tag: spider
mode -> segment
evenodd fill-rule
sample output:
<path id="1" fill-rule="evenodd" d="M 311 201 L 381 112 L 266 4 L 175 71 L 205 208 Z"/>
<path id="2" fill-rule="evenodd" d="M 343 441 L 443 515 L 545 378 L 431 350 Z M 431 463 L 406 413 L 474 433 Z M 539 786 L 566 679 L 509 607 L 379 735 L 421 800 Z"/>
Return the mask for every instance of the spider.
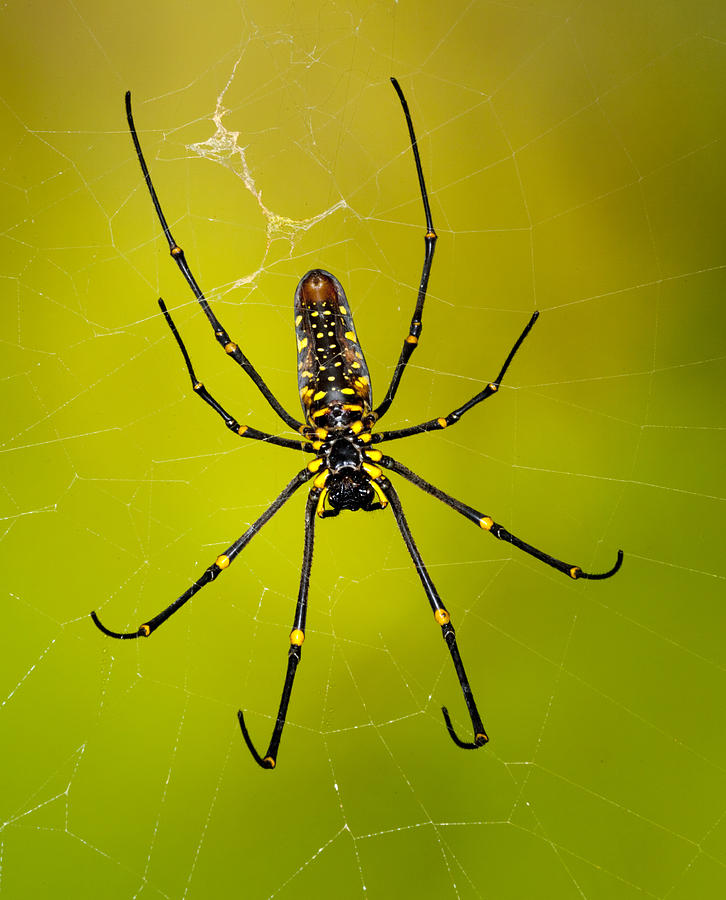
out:
<path id="1" fill-rule="evenodd" d="M 333 275 L 322 269 L 311 269 L 301 279 L 295 292 L 294 309 L 298 352 L 298 385 L 305 422 L 299 422 L 283 408 L 239 346 L 232 340 L 209 305 L 188 264 L 183 250 L 174 240 L 155 191 L 134 124 L 130 92 L 125 95 L 127 121 L 142 173 L 172 256 L 207 317 L 223 350 L 246 372 L 282 421 L 302 436 L 295 441 L 242 425 L 213 397 L 196 375 L 188 351 L 162 298 L 158 304 L 182 354 L 195 393 L 220 416 L 229 430 L 242 437 L 313 454 L 313 458 L 286 486 L 260 517 L 205 570 L 174 602 L 133 632 L 119 633 L 104 627 L 94 610 L 92 620 L 105 635 L 119 640 L 149 636 L 196 594 L 225 570 L 261 529 L 302 486 L 312 481 L 307 500 L 301 573 L 282 696 L 267 752 L 261 757 L 251 739 L 242 710 L 237 713 L 242 734 L 255 761 L 264 769 L 274 769 L 304 640 L 316 518 L 334 517 L 344 510 L 375 511 L 390 506 L 452 660 L 461 687 L 473 730 L 473 741 L 464 741 L 456 734 L 446 707 L 441 708 L 451 740 L 460 748 L 476 749 L 489 742 L 464 668 L 450 616 L 435 587 L 411 533 L 398 494 L 383 470 L 395 473 L 453 509 L 480 528 L 572 578 L 598 580 L 612 577 L 622 565 L 623 552 L 619 549 L 614 567 L 603 573 L 590 573 L 556 558 L 521 540 L 487 515 L 450 496 L 372 445 L 454 426 L 464 414 L 497 392 L 517 351 L 534 325 L 539 312 L 533 314 L 511 349 L 495 379 L 449 414 L 408 427 L 385 431 L 373 430 L 392 404 L 405 369 L 420 340 L 425 299 L 437 237 L 434 227 L 415 133 L 407 102 L 397 79 L 390 78 L 403 110 L 413 154 L 426 221 L 424 260 L 414 313 L 383 402 L 374 408 L 369 373 L 343 287 Z"/>

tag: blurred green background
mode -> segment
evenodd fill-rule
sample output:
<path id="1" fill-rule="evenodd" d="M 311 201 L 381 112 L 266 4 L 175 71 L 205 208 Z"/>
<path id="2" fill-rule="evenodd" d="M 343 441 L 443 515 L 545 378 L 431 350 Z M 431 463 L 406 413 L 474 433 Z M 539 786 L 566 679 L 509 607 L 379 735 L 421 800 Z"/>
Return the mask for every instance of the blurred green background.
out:
<path id="1" fill-rule="evenodd" d="M 3 536 L 1 847 L 0 893 L 7 898 L 417 897 L 504 898 L 712 898 L 726 895 L 724 707 L 724 234 L 726 22 L 723 3 L 635 2 L 249 2 L 100 4 L 77 2 L 6 4 L 2 12 Z M 439 708 L 446 702 L 462 732 L 469 724 L 453 669 L 390 513 L 346 514 L 318 527 L 307 639 L 276 772 L 262 772 L 246 752 L 234 715 L 242 705 L 257 744 L 266 745 L 279 699 L 302 550 L 303 497 L 293 499 L 229 570 L 148 641 L 112 642 L 92 627 L 91 608 L 113 629 L 133 628 L 173 600 L 268 504 L 303 462 L 292 451 L 236 440 L 190 392 L 181 358 L 155 304 L 160 294 L 174 310 L 201 378 L 239 421 L 285 433 L 250 381 L 218 351 L 207 322 L 168 255 L 126 129 L 122 94 L 131 88 L 137 125 L 169 223 L 218 314 L 289 410 L 299 416 L 292 309 L 296 280 L 314 265 L 334 271 L 346 288 L 380 401 L 411 317 L 423 251 L 423 216 L 403 118 L 388 77 L 401 80 L 416 123 L 439 239 L 421 343 L 385 425 L 401 426 L 449 412 L 491 380 L 534 308 L 543 312 L 498 395 L 449 431 L 388 445 L 396 458 L 544 549 L 591 570 L 608 568 L 622 546 L 626 564 L 613 581 L 575 583 L 500 544 L 404 482 L 399 487 L 412 529 L 452 617 L 491 744 L 477 754 L 458 751 L 446 735 Z"/>

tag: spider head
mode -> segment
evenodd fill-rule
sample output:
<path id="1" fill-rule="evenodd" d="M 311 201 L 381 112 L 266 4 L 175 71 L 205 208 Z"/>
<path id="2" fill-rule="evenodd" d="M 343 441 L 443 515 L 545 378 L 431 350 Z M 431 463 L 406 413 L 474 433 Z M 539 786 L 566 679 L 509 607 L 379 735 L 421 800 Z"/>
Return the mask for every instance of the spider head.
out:
<path id="1" fill-rule="evenodd" d="M 331 475 L 327 482 L 328 501 L 331 508 L 329 515 L 336 515 L 342 510 L 350 510 L 369 509 L 376 496 L 369 479 L 364 471 L 357 469 L 346 467 L 336 473 Z"/>
<path id="2" fill-rule="evenodd" d="M 336 473 L 332 473 L 328 479 L 325 490 L 326 496 L 320 512 L 321 517 L 329 517 L 338 515 L 342 510 L 356 511 L 361 509 L 367 511 L 383 508 L 383 505 L 368 476 L 363 470 L 346 467 Z"/>

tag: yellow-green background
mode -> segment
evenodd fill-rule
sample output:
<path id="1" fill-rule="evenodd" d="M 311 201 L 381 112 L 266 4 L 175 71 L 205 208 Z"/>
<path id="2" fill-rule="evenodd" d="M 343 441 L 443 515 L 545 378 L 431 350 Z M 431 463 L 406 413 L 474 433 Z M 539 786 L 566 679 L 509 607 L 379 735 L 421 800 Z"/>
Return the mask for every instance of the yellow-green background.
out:
<path id="1" fill-rule="evenodd" d="M 726 894 L 724 707 L 724 162 L 726 38 L 723 3 L 662 2 L 240 2 L 60 2 L 5 3 L 2 13 L 2 508 L 3 598 L 0 709 L 0 896 L 11 898 L 389 897 L 536 898 L 713 898 Z M 139 131 L 169 220 L 220 317 L 291 412 L 299 414 L 291 306 L 296 279 L 313 265 L 328 268 L 345 284 L 380 401 L 412 310 L 423 250 L 420 198 L 391 74 L 399 77 L 413 109 L 439 237 L 422 340 L 386 424 L 399 426 L 448 412 L 492 378 L 533 309 L 543 312 L 498 395 L 447 432 L 389 446 L 402 461 L 546 550 L 595 570 L 608 567 L 622 546 L 626 564 L 611 582 L 575 583 L 498 543 L 405 483 L 399 488 L 415 535 L 451 614 L 492 743 L 477 754 L 458 751 L 446 735 L 439 709 L 446 702 L 463 732 L 468 720 L 451 665 L 390 513 L 346 515 L 319 524 L 305 649 L 276 772 L 262 772 L 244 748 L 234 714 L 242 705 L 259 746 L 267 742 L 281 687 L 302 547 L 302 497 L 295 498 L 225 574 L 148 641 L 114 643 L 94 629 L 87 612 L 96 608 L 111 628 L 133 628 L 171 601 L 255 518 L 303 462 L 289 451 L 236 440 L 190 392 L 182 361 L 155 304 L 160 293 L 175 310 L 200 376 L 239 420 L 282 434 L 281 425 L 248 380 L 221 354 L 199 309 L 167 253 L 126 132 L 122 93 L 132 89 Z M 210 162 L 188 148 L 214 136 L 212 117 L 224 87 L 225 127 L 237 137 L 269 219 L 244 182 L 240 154 Z"/>

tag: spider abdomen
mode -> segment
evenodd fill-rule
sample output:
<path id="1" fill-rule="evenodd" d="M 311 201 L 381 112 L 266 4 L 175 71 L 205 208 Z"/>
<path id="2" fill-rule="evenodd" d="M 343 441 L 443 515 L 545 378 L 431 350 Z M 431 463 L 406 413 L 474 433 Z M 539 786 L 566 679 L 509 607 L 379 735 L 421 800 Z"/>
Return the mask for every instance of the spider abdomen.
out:
<path id="1" fill-rule="evenodd" d="M 335 277 L 322 269 L 313 269 L 300 280 L 295 293 L 294 307 L 298 355 L 298 380 L 301 402 L 306 421 L 313 428 L 335 429 L 343 428 L 363 418 L 370 413 L 372 405 L 370 378 L 364 355 L 358 341 L 353 320 L 343 288 Z"/>

